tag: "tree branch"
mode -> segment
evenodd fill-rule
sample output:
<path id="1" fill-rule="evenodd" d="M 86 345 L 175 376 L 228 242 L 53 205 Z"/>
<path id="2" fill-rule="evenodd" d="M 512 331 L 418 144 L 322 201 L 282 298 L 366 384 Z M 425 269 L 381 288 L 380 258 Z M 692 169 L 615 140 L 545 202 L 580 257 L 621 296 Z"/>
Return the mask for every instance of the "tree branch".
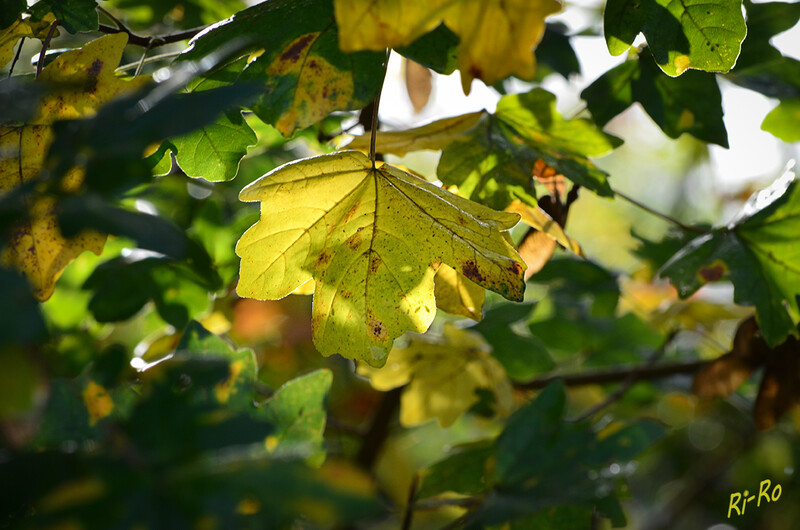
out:
<path id="1" fill-rule="evenodd" d="M 41 50 L 37 61 L 37 65 L 35 78 L 38 78 L 44 66 L 45 59 L 46 53 L 59 22 L 58 20 L 54 20 L 51 25 L 44 41 L 43 41 Z"/>
<path id="2" fill-rule="evenodd" d="M 98 31 L 108 34 L 125 33 L 128 35 L 129 39 L 128 43 L 151 49 L 169 44 L 191 39 L 206 28 L 205 26 L 182 31 L 170 34 L 151 36 L 143 36 L 135 33 L 125 26 L 117 27 L 110 26 L 103 24 L 99 24 Z"/>
<path id="3" fill-rule="evenodd" d="M 658 211 L 621 192 L 617 190 L 614 190 L 614 194 L 643 210 L 651 214 L 661 218 L 673 224 L 679 228 L 685 231 L 697 234 L 705 234 L 709 232 L 707 231 L 693 226 L 687 225 L 672 217 Z"/>
<path id="4" fill-rule="evenodd" d="M 368 431 L 365 435 L 360 449 L 356 459 L 357 463 L 364 469 L 371 469 L 379 453 L 379 452 L 390 432 L 390 425 L 396 411 L 399 407 L 401 394 L 403 389 L 400 387 L 385 393 L 382 400 L 375 413 L 371 424 Z"/>
<path id="5" fill-rule="evenodd" d="M 525 389 L 541 389 L 556 380 L 561 379 L 566 386 L 581 386 L 593 384 L 605 384 L 625 381 L 631 377 L 633 381 L 657 379 L 682 374 L 692 374 L 707 365 L 711 361 L 705 360 L 687 361 L 663 364 L 658 366 L 650 366 L 646 363 L 640 365 L 628 366 L 575 374 L 554 375 L 536 379 L 527 382 L 514 384 L 516 388 Z"/>

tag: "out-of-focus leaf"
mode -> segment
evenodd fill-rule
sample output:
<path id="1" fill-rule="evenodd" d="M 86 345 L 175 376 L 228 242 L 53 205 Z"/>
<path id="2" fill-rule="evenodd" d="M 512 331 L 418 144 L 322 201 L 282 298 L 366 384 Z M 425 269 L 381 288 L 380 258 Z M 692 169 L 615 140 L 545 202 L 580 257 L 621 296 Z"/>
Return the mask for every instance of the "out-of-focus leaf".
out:
<path id="1" fill-rule="evenodd" d="M 512 74 L 524 79 L 531 79 L 536 71 L 532 51 L 543 37 L 545 17 L 560 10 L 562 6 L 553 0 L 517 0 L 500 4 L 485 0 L 433 0 L 423 3 L 408 4 L 398 0 L 382 0 L 375 2 L 360 0 L 334 0 L 337 23 L 341 29 L 339 43 L 344 51 L 369 50 L 380 50 L 408 45 L 443 22 L 461 39 L 458 56 L 458 67 L 461 72 L 463 92 L 469 93 L 472 80 L 477 77 L 489 85 Z"/>
<path id="2" fill-rule="evenodd" d="M 344 53 L 338 47 L 338 33 L 330 0 L 278 0 L 257 4 L 210 28 L 194 38 L 183 58 L 196 61 L 235 38 L 244 39 L 252 50 L 262 49 L 266 51 L 248 63 L 239 79 L 262 83 L 264 94 L 250 107 L 262 120 L 273 125 L 285 135 L 319 121 L 333 111 L 361 108 L 371 101 L 378 90 L 383 78 L 385 54 L 376 52 Z"/>
<path id="3" fill-rule="evenodd" d="M 215 23 L 228 17 L 245 8 L 245 3 L 241 0 L 106 0 L 106 4 L 125 13 L 125 21 L 143 28 L 148 28 L 168 21 L 178 27 L 183 28 L 193 28 L 203 25 Z"/>
<path id="4" fill-rule="evenodd" d="M 261 202 L 262 220 L 248 230 L 237 243 L 237 254 L 243 258 L 237 293 L 256 299 L 280 299 L 313 277 L 315 281 L 313 327 L 315 344 L 323 355 L 340 354 L 382 367 L 394 339 L 407 330 L 426 331 L 435 314 L 433 275 L 444 262 L 480 285 L 515 301 L 522 298 L 524 267 L 517 261 L 518 256 L 504 231 L 516 225 L 517 214 L 496 212 L 449 193 L 418 178 L 385 164 L 374 169 L 368 157 L 353 150 L 287 163 L 241 191 L 240 200 Z"/>
<path id="5" fill-rule="evenodd" d="M 800 6 L 796 3 L 773 2 L 759 3 L 754 3 L 749 0 L 745 0 L 744 5 L 746 9 L 747 37 L 742 44 L 741 51 L 734 70 L 726 77 L 731 78 L 736 82 L 739 73 L 746 73 L 749 68 L 773 64 L 780 61 L 783 57 L 781 53 L 770 44 L 770 39 L 776 35 L 792 28 L 800 18 Z"/>
<path id="6" fill-rule="evenodd" d="M 778 138 L 784 141 L 792 143 L 800 141 L 800 99 L 788 99 L 780 102 L 765 118 L 762 124 L 761 129 L 771 133 Z"/>
<path id="7" fill-rule="evenodd" d="M 434 279 L 436 303 L 438 308 L 452 314 L 458 315 L 480 321 L 482 316 L 482 309 L 485 298 L 485 289 L 471 281 L 467 277 L 448 266 L 443 264 L 439 269 Z"/>
<path id="8" fill-rule="evenodd" d="M 31 293 L 30 285 L 24 276 L 15 270 L 0 268 L 0 290 L 4 297 L 4 303 L 0 304 L 0 348 L 13 344 L 21 345 L 35 343 L 45 338 L 47 332 L 38 302 Z"/>
<path id="9" fill-rule="evenodd" d="M 754 318 L 749 318 L 740 325 L 735 336 L 732 350 L 714 361 L 699 371 L 695 376 L 692 387 L 692 391 L 701 397 L 726 396 L 736 390 L 759 366 L 763 364 L 769 352 L 769 348 L 761 337 L 757 338 L 758 326 Z"/>
<path id="10" fill-rule="evenodd" d="M 567 79 L 573 74 L 580 74 L 580 64 L 570 41 L 570 37 L 566 33 L 566 27 L 559 23 L 553 24 L 547 23 L 543 38 L 536 48 L 535 54 L 538 65 L 537 78 L 542 78 L 544 72 L 550 69 Z"/>
<path id="11" fill-rule="evenodd" d="M 704 141 L 728 147 L 727 132 L 724 123 L 721 96 L 715 75 L 704 72 L 688 72 L 677 78 L 666 77 L 656 66 L 650 54 L 640 53 L 637 59 L 628 61 L 608 71 L 583 91 L 581 95 L 598 126 L 602 127 L 632 104 L 637 101 L 669 137 L 677 138 L 684 133 L 688 133 Z"/>
<path id="12" fill-rule="evenodd" d="M 728 278 L 734 283 L 734 300 L 740 305 L 755 305 L 760 328 L 770 347 L 778 345 L 790 334 L 797 336 L 797 327 L 800 320 L 800 309 L 797 296 L 800 291 L 800 275 L 794 265 L 800 257 L 800 249 L 794 240 L 800 228 L 800 189 L 790 168 L 770 186 L 754 195 L 743 208 L 735 222 L 693 240 L 669 261 L 660 272 L 674 284 L 681 297 L 687 297 L 706 283 Z"/>
<path id="13" fill-rule="evenodd" d="M 697 69 L 713 72 L 727 72 L 734 66 L 747 32 L 740 0 L 725 0 L 672 2 L 668 0 L 609 0 L 604 11 L 604 32 L 609 51 L 615 56 L 627 51 L 638 34 L 642 32 L 659 67 L 669 76 L 678 76 L 688 69 Z"/>
<path id="14" fill-rule="evenodd" d="M 416 128 L 393 132 L 378 132 L 376 140 L 376 151 L 383 153 L 388 153 L 403 156 L 409 152 L 420 150 L 440 150 L 453 141 L 462 137 L 482 120 L 486 112 L 476 112 L 435 121 Z M 370 135 L 363 135 L 355 138 L 346 148 L 368 152 L 370 144 Z"/>
<path id="15" fill-rule="evenodd" d="M 10 347 L 6 344 L 0 344 L 0 361 L 5 369 L 0 372 L 0 422 L 20 418 L 36 410 L 47 394 L 46 380 L 42 371 L 30 354 L 20 347 Z"/>
<path id="16" fill-rule="evenodd" d="M 564 231 L 562 227 L 545 212 L 540 208 L 533 208 L 519 201 L 513 201 L 506 210 L 519 213 L 521 217 L 521 221 L 544 234 L 579 256 L 583 256 L 583 252 L 578 242 L 568 236 Z"/>
<path id="17" fill-rule="evenodd" d="M 328 370 L 319 370 L 294 379 L 283 385 L 260 409 L 264 418 L 274 425 L 275 429 L 267 438 L 265 443 L 268 451 L 277 457 L 294 456 L 304 456 L 310 464 L 318 467 L 324 461 L 326 453 L 323 438 L 326 421 L 326 401 L 332 381 L 332 373 Z"/>
<path id="18" fill-rule="evenodd" d="M 31 120 L 35 115 L 41 99 L 46 91 L 46 87 L 39 83 L 29 82 L 14 77 L 0 81 L 0 126 L 17 122 L 25 122 Z"/>
<path id="19" fill-rule="evenodd" d="M 486 480 L 487 470 L 487 462 L 493 453 L 492 443 L 483 441 L 473 443 L 460 445 L 454 448 L 448 456 L 426 469 L 423 473 L 423 480 L 418 492 L 418 498 L 422 499 L 450 491 L 468 495 L 476 495 L 490 487 Z"/>
<path id="20" fill-rule="evenodd" d="M 512 306 L 502 305 L 489 309 L 480 323 L 470 329 L 479 333 L 487 340 L 492 347 L 492 354 L 503 366 L 510 377 L 517 381 L 526 381 L 538 374 L 545 373 L 553 368 L 554 364 L 542 342 L 529 334 L 521 334 L 527 332 L 525 319 L 530 316 L 533 305 L 527 304 L 521 304 Z M 517 323 L 523 324 L 523 329 L 516 329 L 512 326 Z"/>
<path id="21" fill-rule="evenodd" d="M 405 57 L 433 70 L 438 73 L 447 75 L 452 73 L 457 67 L 457 57 L 460 40 L 448 27 L 441 23 L 436 29 L 420 37 L 407 46 L 396 49 L 397 52 Z"/>
<path id="22" fill-rule="evenodd" d="M 0 127 L 0 149 L 14 154 L 0 158 L 0 191 L 6 192 L 38 177 L 54 135 L 51 126 L 56 120 L 72 119 L 92 115 L 100 107 L 121 94 L 128 92 L 147 82 L 147 78 L 126 82 L 116 77 L 114 71 L 127 41 L 127 34 L 117 34 L 106 36 L 86 44 L 82 49 L 65 52 L 43 70 L 37 81 L 46 84 L 76 84 L 80 89 L 66 92 L 60 90 L 51 92 L 42 97 L 36 118 L 20 127 Z M 45 301 L 53 292 L 56 279 L 67 264 L 86 249 L 99 255 L 105 243 L 106 235 L 93 231 L 86 231 L 66 239 L 60 233 L 55 217 L 55 199 L 44 196 L 31 199 L 27 217 L 14 228 L 11 238 L 12 244 L 4 249 L 1 260 L 5 263 L 11 264 L 23 271 L 31 281 L 36 297 Z M 84 176 L 79 168 L 70 168 L 62 182 L 62 189 L 73 192 L 80 188 Z"/>
<path id="23" fill-rule="evenodd" d="M 406 90 L 415 112 L 418 113 L 424 109 L 428 102 L 432 89 L 432 77 L 429 69 L 415 62 L 407 59 L 404 61 L 405 71 L 405 78 Z"/>
<path id="24" fill-rule="evenodd" d="M 490 346 L 480 335 L 468 330 L 447 326 L 442 337 L 436 340 L 413 336 L 406 347 L 395 347 L 390 353 L 386 365 L 382 368 L 375 368 L 359 363 L 358 373 L 369 378 L 374 388 L 384 391 L 406 385 L 401 398 L 400 422 L 405 426 L 415 425 L 435 417 L 443 427 L 449 426 L 480 399 L 476 393 L 477 389 L 489 389 L 494 395 L 496 412 L 507 416 L 513 404 L 511 385 L 502 367 L 490 354 Z"/>
<path id="25" fill-rule="evenodd" d="M 111 322 L 125 320 L 133 316 L 149 301 L 153 301 L 160 316 L 167 322 L 178 328 L 182 328 L 187 325 L 190 319 L 206 311 L 210 302 L 207 284 L 184 265 L 171 259 L 151 257 L 137 260 L 119 257 L 108 261 L 97 267 L 84 285 L 84 289 L 93 291 L 88 307 L 98 322 Z"/>
<path id="26" fill-rule="evenodd" d="M 96 0 L 41 0 L 31 7 L 32 21 L 36 22 L 40 21 L 49 14 L 52 14 L 62 27 L 72 34 L 79 32 L 95 30 L 98 28 L 98 22 L 97 5 Z"/>
<path id="27" fill-rule="evenodd" d="M 27 4 L 26 0 L 0 0 L 0 28 L 7 28 L 17 19 L 19 15 L 27 9 Z M 6 64 L 1 61 L 0 60 L 0 64 Z"/>

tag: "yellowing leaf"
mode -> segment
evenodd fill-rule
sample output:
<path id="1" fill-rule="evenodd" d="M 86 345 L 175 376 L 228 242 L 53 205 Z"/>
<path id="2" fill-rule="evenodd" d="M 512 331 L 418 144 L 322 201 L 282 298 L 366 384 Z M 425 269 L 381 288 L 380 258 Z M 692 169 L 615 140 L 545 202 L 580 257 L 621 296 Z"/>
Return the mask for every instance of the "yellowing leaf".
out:
<path id="1" fill-rule="evenodd" d="M 439 269 L 435 277 L 435 294 L 437 307 L 451 314 L 463 316 L 478 321 L 482 319 L 482 308 L 485 298 L 485 293 L 484 289 L 450 267 L 443 264 Z"/>
<path id="2" fill-rule="evenodd" d="M 54 90 L 43 97 L 36 116 L 31 122 L 18 127 L 0 127 L 0 152 L 11 154 L 0 159 L 0 192 L 6 192 L 38 176 L 48 149 L 53 138 L 51 124 L 57 120 L 81 118 L 93 115 L 98 108 L 120 94 L 135 89 L 147 82 L 146 77 L 127 82 L 116 77 L 114 72 L 127 42 L 127 34 L 121 33 L 106 36 L 86 44 L 83 48 L 62 54 L 43 70 L 37 81 L 54 85 Z M 107 236 L 88 230 L 68 240 L 62 237 L 53 211 L 55 203 L 51 197 L 39 197 L 30 205 L 29 218 L 15 228 L 10 239 L 11 243 L 0 256 L 0 262 L 10 264 L 22 270 L 30 280 L 37 298 L 45 301 L 52 294 L 56 280 L 65 266 L 85 249 L 100 254 Z M 62 183 L 66 191 L 74 191 L 80 187 L 83 177 L 81 168 L 73 168 Z M 60 83 L 80 89 L 57 90 Z"/>
<path id="3" fill-rule="evenodd" d="M 568 236 L 564 231 L 562 227 L 543 210 L 539 207 L 533 208 L 516 199 L 509 206 L 506 210 L 521 214 L 521 221 L 527 224 L 580 256 L 584 256 L 583 252 L 578 242 Z M 550 248 L 548 244 L 540 238 L 537 238 L 529 244 L 539 243 Z M 530 263 L 526 262 L 532 271 L 536 272 L 536 268 Z M 526 272 L 526 279 L 531 275 Z M 548 254 L 546 261 L 550 258 Z M 552 248 L 549 253 L 552 254 Z"/>
<path id="4" fill-rule="evenodd" d="M 335 0 L 336 19 L 340 29 L 339 36 L 340 48 L 345 52 L 394 48 L 409 44 L 443 22 L 461 38 L 457 61 L 461 74 L 463 91 L 469 94 L 472 78 L 480 78 L 489 85 L 512 74 L 524 79 L 531 79 L 535 73 L 534 52 L 544 33 L 544 18 L 561 10 L 561 5 L 554 0 L 431 0 L 412 2 L 405 0 Z"/>
<path id="5" fill-rule="evenodd" d="M 19 39 L 24 37 L 28 38 L 32 37 L 43 38 L 42 32 L 48 30 L 50 25 L 54 19 L 51 14 L 37 23 L 33 23 L 28 19 L 19 18 L 9 26 L 0 30 L 0 68 L 9 63 L 13 58 L 15 54 L 15 48 Z"/>
<path id="6" fill-rule="evenodd" d="M 240 238 L 235 252 L 242 258 L 238 291 L 241 296 L 260 299 L 277 299 L 288 295 L 310 279 L 315 280 L 312 326 L 315 345 L 324 356 L 336 353 L 382 367 L 394 339 L 407 330 L 424 332 L 435 316 L 434 275 L 444 262 L 481 286 L 495 291 L 512 300 L 521 301 L 524 291 L 523 268 L 506 232 L 518 222 L 518 214 L 496 211 L 468 201 L 388 165 L 374 166 L 361 152 L 345 151 L 292 162 L 280 167 L 245 188 L 240 195 L 241 201 L 261 201 L 262 218 Z"/>
<path id="7" fill-rule="evenodd" d="M 436 121 L 414 129 L 392 132 L 378 132 L 376 140 L 379 152 L 394 154 L 398 156 L 403 156 L 409 152 L 426 149 L 431 150 L 439 150 L 451 142 L 461 137 L 476 125 L 486 113 L 482 111 L 457 116 Z M 346 147 L 366 152 L 370 149 L 370 135 L 363 135 L 356 138 Z"/>
<path id="8" fill-rule="evenodd" d="M 400 422 L 405 426 L 415 425 L 435 417 L 443 427 L 447 427 L 480 400 L 476 390 L 489 389 L 495 398 L 495 410 L 502 415 L 510 414 L 513 404 L 512 386 L 501 364 L 490 354 L 491 348 L 481 335 L 472 331 L 446 326 L 442 337 L 435 341 L 425 337 L 412 337 L 408 346 L 392 349 L 385 367 L 378 369 L 359 363 L 358 373 L 370 378 L 373 388 L 384 391 L 406 385 L 401 398 Z"/>

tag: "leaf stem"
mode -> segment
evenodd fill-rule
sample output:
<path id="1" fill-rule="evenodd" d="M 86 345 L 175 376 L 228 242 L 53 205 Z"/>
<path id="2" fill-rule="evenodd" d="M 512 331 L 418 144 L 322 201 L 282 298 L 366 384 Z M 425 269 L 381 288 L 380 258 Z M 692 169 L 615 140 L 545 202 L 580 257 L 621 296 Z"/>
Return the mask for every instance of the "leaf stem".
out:
<path id="1" fill-rule="evenodd" d="M 372 117 L 370 135 L 371 133 L 370 142 L 370 159 L 372 163 L 372 168 L 376 169 L 376 141 L 378 126 L 378 119 L 379 107 L 383 85 L 385 81 L 385 73 L 384 78 L 373 101 Z M 388 62 L 390 51 L 388 48 L 386 51 L 386 65 L 388 68 Z"/>
<path id="2" fill-rule="evenodd" d="M 25 41 L 26 37 L 22 37 L 20 40 L 19 45 L 16 52 L 10 67 L 7 78 L 11 79 L 15 66 L 19 59 L 22 47 Z"/>
<path id="3" fill-rule="evenodd" d="M 54 20 L 52 23 L 44 41 L 43 40 L 42 46 L 37 62 L 37 66 L 35 78 L 39 79 L 38 78 L 44 66 L 46 52 L 49 46 L 50 42 L 59 23 L 59 20 Z"/>
<path id="4" fill-rule="evenodd" d="M 619 197 L 647 212 L 663 219 L 673 224 L 684 231 L 699 234 L 705 234 L 708 232 L 696 227 L 685 224 L 678 220 L 668 215 L 658 211 L 644 204 L 622 192 L 614 189 L 614 194 Z"/>

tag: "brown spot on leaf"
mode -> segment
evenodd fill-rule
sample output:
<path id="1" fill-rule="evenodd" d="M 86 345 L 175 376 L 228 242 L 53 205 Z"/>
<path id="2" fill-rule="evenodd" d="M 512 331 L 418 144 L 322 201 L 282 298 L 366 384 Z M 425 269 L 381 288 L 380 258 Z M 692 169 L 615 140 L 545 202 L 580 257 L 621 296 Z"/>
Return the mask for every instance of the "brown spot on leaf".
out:
<path id="1" fill-rule="evenodd" d="M 361 236 L 359 233 L 355 233 L 355 234 L 346 240 L 346 243 L 349 248 L 354 251 L 358 249 L 361 243 Z"/>
<path id="2" fill-rule="evenodd" d="M 323 250 L 318 257 L 316 261 L 316 267 L 323 267 L 330 263 L 332 257 L 328 251 L 329 250 Z"/>
<path id="3" fill-rule="evenodd" d="M 353 217 L 360 207 L 361 201 L 357 201 L 348 211 L 343 218 L 341 222 L 341 223 L 345 223 L 352 219 Z"/>
<path id="4" fill-rule="evenodd" d="M 90 93 L 94 93 L 96 89 L 98 81 L 98 77 L 102 69 L 104 63 L 101 59 L 96 59 L 87 70 L 88 79 L 87 82 L 86 91 Z"/>
<path id="5" fill-rule="evenodd" d="M 369 311 L 367 314 L 367 325 L 368 333 L 374 338 L 382 342 L 386 342 L 388 338 L 388 334 L 384 324 L 379 320 Z"/>
<path id="6" fill-rule="evenodd" d="M 354 291 L 344 290 L 342 291 L 340 291 L 340 296 L 343 298 L 348 299 L 352 297 L 354 293 L 352 292 Z"/>
<path id="7" fill-rule="evenodd" d="M 482 275 L 477 266 L 473 260 L 468 260 L 462 267 L 461 271 L 463 275 L 477 283 L 482 283 L 485 279 Z"/>
<path id="8" fill-rule="evenodd" d="M 281 54 L 280 59 L 281 61 L 294 62 L 298 61 L 302 55 L 302 53 L 309 45 L 314 38 L 316 34 L 307 34 L 297 39 Z"/>
<path id="9" fill-rule="evenodd" d="M 482 79 L 483 75 L 482 70 L 478 67 L 476 65 L 472 65 L 469 69 L 469 73 L 473 78 L 477 78 Z"/>
<path id="10" fill-rule="evenodd" d="M 369 268 L 369 272 L 371 273 L 375 273 L 379 267 L 381 263 L 381 259 L 377 255 L 373 255 L 370 259 Z"/>
<path id="11" fill-rule="evenodd" d="M 705 267 L 701 267 L 698 271 L 699 276 L 703 279 L 704 282 L 711 282 L 720 280 L 724 276 L 727 271 L 726 266 L 721 262 L 718 261 L 713 264 L 709 266 Z"/>
<path id="12" fill-rule="evenodd" d="M 508 267 L 509 271 L 516 276 L 519 276 L 522 272 L 522 267 L 517 261 L 511 263 Z"/>

